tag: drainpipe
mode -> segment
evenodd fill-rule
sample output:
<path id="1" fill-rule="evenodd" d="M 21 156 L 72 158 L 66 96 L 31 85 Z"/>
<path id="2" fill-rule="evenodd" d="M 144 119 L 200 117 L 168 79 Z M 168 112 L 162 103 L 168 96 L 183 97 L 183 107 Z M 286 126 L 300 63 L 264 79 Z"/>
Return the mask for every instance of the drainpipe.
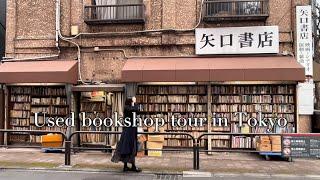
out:
<path id="1" fill-rule="evenodd" d="M 61 16 L 61 0 L 56 0 L 56 34 L 57 32 L 56 39 L 60 40 L 58 39 L 60 38 L 62 40 L 72 44 L 76 46 L 77 50 L 78 69 L 78 77 L 80 78 L 77 80 L 83 84 L 87 84 L 82 80 L 81 69 L 81 49 L 79 45 L 79 44 L 68 39 L 62 35 L 61 30 L 61 26 L 60 22 Z"/>

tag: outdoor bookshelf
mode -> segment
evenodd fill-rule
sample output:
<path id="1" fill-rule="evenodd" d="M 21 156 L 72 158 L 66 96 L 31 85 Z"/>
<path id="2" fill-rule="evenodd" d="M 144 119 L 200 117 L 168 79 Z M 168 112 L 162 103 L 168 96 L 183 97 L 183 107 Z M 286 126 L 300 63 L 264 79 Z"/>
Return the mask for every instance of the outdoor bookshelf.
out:
<path id="1" fill-rule="evenodd" d="M 111 105 L 108 105 L 106 96 L 106 92 L 101 92 L 99 93 L 104 93 L 94 97 L 91 96 L 92 92 L 82 92 L 81 94 L 80 105 L 80 112 L 84 112 L 86 113 L 86 117 L 92 119 L 92 120 L 97 117 L 103 119 L 109 117 L 111 117 L 112 110 Z M 110 145 L 110 136 L 112 135 L 94 134 L 81 134 L 80 137 L 80 143 L 82 146 L 109 145 Z M 80 129 L 82 131 L 106 131 L 111 130 L 106 127 L 102 126 L 101 127 L 97 127 L 93 126 L 87 127 L 81 126 L 84 124 L 81 124 Z M 82 116 L 80 116 L 80 119 L 82 123 Z"/>
<path id="2" fill-rule="evenodd" d="M 164 127 L 165 132 L 186 132 L 191 134 L 197 138 L 201 133 L 205 133 L 207 129 L 206 125 L 202 127 L 193 127 L 187 126 L 182 128 L 178 127 L 171 127 L 171 120 L 167 118 L 173 115 L 177 118 L 184 117 L 182 118 L 195 117 L 202 117 L 202 118 L 207 116 L 207 86 L 203 85 L 166 85 L 156 85 L 150 86 L 146 85 L 142 85 L 138 87 L 136 98 L 137 96 L 137 102 L 140 106 L 140 116 L 143 118 L 152 117 L 150 118 L 160 117 L 164 118 L 166 123 Z M 192 147 L 192 142 L 190 138 L 185 136 L 179 135 L 166 135 L 165 137 L 164 146 L 171 147 Z M 206 144 L 203 140 L 200 145 L 204 148 Z"/>
<path id="3" fill-rule="evenodd" d="M 167 122 L 164 127 L 166 132 L 186 132 L 196 137 L 205 132 L 222 133 L 267 133 L 266 128 L 252 128 L 248 126 L 238 127 L 239 120 L 232 116 L 235 112 L 239 112 L 243 111 L 248 112 L 248 117 L 257 117 L 256 112 L 261 111 L 264 117 L 285 117 L 289 122 L 288 127 L 283 129 L 277 127 L 271 131 L 276 133 L 285 132 L 295 132 L 296 122 L 296 85 L 278 84 L 254 85 L 241 85 L 211 84 L 211 95 L 208 97 L 207 85 L 139 85 L 137 92 L 137 102 L 140 106 L 140 115 L 142 118 L 151 117 L 162 117 Z M 211 105 L 210 113 L 214 113 L 215 117 L 226 117 L 229 121 L 227 127 L 210 126 L 206 125 L 202 127 L 195 128 L 187 127 L 183 128 L 171 127 L 169 117 L 173 115 L 177 117 L 207 117 L 208 111 L 207 107 L 209 102 Z M 212 148 L 217 148 L 250 149 L 255 148 L 255 137 L 220 135 L 210 136 Z M 187 137 L 169 135 L 165 137 L 164 146 L 173 147 L 191 147 L 192 143 Z M 208 137 L 204 137 L 200 145 L 202 147 L 206 147 L 211 144 L 207 142 Z"/>
<path id="4" fill-rule="evenodd" d="M 46 112 L 46 117 L 64 117 L 68 116 L 69 112 L 69 106 L 67 100 L 66 90 L 64 86 L 54 86 L 50 87 L 36 86 L 9 86 L 9 121 L 8 125 L 9 129 L 18 130 L 44 130 L 59 131 L 66 132 L 66 127 L 53 127 L 51 128 L 46 126 L 42 127 L 37 127 L 35 124 L 35 113 L 40 113 L 38 114 L 39 126 L 47 123 L 42 112 Z M 41 136 L 32 135 L 21 133 L 10 133 L 9 138 L 9 143 L 41 143 Z"/>
<path id="5" fill-rule="evenodd" d="M 279 127 L 273 129 L 272 132 L 277 133 L 285 132 L 288 133 L 295 132 L 295 124 L 296 126 L 295 117 L 295 85 L 268 85 L 212 85 L 212 112 L 216 112 L 216 117 L 227 117 L 229 121 L 230 127 L 224 128 L 219 127 L 217 128 L 213 127 L 212 132 L 250 133 L 267 133 L 267 128 L 252 128 L 248 126 L 239 127 L 239 121 L 238 117 L 233 116 L 235 112 L 248 112 L 248 117 L 257 117 L 256 112 L 261 111 L 264 117 L 285 117 L 289 122 L 287 128 L 282 129 Z M 235 136 L 224 136 L 222 135 L 220 140 L 213 139 L 212 148 L 224 148 L 247 149 L 255 148 L 255 137 Z"/>

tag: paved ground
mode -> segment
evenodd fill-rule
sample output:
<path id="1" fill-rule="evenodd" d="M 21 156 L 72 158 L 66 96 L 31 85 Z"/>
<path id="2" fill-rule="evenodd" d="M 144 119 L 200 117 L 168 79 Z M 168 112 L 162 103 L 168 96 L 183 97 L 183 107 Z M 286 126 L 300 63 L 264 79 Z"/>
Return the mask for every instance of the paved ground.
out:
<path id="1" fill-rule="evenodd" d="M 103 172 L 73 171 L 64 171 L 42 170 L 28 170 L 10 169 L 0 170 L 0 180 L 23 180 L 27 179 L 38 180 L 55 180 L 59 179 L 78 180 L 133 180 L 192 180 L 196 179 L 203 180 L 265 180 L 263 179 L 269 180 L 273 179 L 280 180 L 302 180 L 300 179 L 311 180 L 320 179 L 320 176 L 304 176 L 282 175 L 253 174 L 210 174 L 211 177 L 186 177 L 183 175 L 177 175 L 167 174 L 165 175 L 145 173 L 127 173 L 107 172 Z"/>
<path id="2" fill-rule="evenodd" d="M 234 173 L 241 174 L 245 173 L 274 174 L 301 175 L 320 175 L 320 159 L 315 159 L 310 160 L 304 159 L 296 159 L 292 162 L 282 161 L 278 159 L 269 161 L 264 160 L 263 158 L 255 154 L 222 153 L 216 153 L 212 155 L 201 154 L 200 159 L 200 170 L 213 173 Z M 101 170 L 106 171 L 121 172 L 122 164 L 115 164 L 110 161 L 112 155 L 99 152 L 90 152 L 73 154 L 71 158 L 72 167 L 63 167 L 64 159 L 64 154 L 43 153 L 39 150 L 35 149 L 6 149 L 2 148 L 0 151 L 0 168 L 43 168 L 61 170 L 61 169 L 74 170 Z M 192 161 L 193 154 L 188 152 L 181 153 L 167 152 L 161 157 L 143 157 L 137 158 L 137 165 L 142 168 L 146 172 L 169 173 L 180 173 L 192 170 L 193 160 Z"/>

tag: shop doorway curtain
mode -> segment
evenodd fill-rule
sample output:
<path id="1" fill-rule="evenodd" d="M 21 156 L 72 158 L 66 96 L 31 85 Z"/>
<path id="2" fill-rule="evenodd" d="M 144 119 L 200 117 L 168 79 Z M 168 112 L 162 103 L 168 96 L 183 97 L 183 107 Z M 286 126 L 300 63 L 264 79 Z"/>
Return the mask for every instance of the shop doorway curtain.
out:
<path id="1" fill-rule="evenodd" d="M 115 94 L 114 92 L 111 98 L 112 100 L 112 119 L 115 119 L 114 113 L 117 112 L 118 114 L 118 118 L 121 117 L 123 117 L 124 105 L 124 94 L 121 92 L 116 92 Z M 109 143 L 114 146 L 120 138 L 120 135 L 111 135 L 110 141 Z M 113 127 L 112 126 L 111 131 L 122 131 L 122 128 L 120 127 Z"/>

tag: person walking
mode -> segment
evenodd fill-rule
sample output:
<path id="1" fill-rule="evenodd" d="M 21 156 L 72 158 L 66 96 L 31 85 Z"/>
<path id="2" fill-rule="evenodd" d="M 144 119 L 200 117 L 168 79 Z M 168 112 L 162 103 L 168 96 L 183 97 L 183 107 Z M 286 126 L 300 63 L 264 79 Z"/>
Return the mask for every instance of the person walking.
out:
<path id="1" fill-rule="evenodd" d="M 116 149 L 112 157 L 111 162 L 117 163 L 121 160 L 124 164 L 123 171 L 126 172 L 126 171 L 141 172 L 141 169 L 137 167 L 136 166 L 135 162 L 135 158 L 137 154 L 138 148 L 137 127 L 129 126 L 131 127 L 123 127 L 123 130 L 119 141 L 117 144 Z M 137 104 L 136 103 L 136 99 L 137 98 L 134 97 L 126 99 L 125 103 L 124 112 L 124 118 L 130 118 L 131 124 L 133 124 L 133 112 L 137 113 L 139 109 Z M 131 168 L 128 167 L 128 163 L 129 163 L 133 164 Z"/>

